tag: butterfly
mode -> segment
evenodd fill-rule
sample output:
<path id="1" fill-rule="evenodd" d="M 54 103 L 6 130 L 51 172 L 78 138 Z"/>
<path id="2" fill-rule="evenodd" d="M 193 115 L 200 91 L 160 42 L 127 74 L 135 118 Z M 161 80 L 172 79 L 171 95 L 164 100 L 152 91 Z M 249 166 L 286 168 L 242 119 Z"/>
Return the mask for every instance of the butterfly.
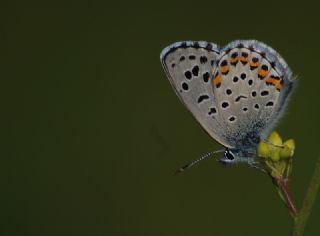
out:
<path id="1" fill-rule="evenodd" d="M 251 164 L 255 163 L 257 145 L 262 140 L 266 140 L 266 138 L 282 115 L 295 83 L 292 73 L 286 62 L 275 50 L 263 43 L 255 40 L 236 40 L 222 47 L 210 42 L 200 41 L 191 41 L 177 42 L 163 49 L 160 56 L 161 63 L 171 85 L 182 102 L 190 111 L 206 132 L 219 143 L 223 145 L 225 149 L 212 152 L 179 169 L 182 171 L 217 152 L 224 152 L 224 156 L 219 161 L 224 164 L 245 163 Z"/>

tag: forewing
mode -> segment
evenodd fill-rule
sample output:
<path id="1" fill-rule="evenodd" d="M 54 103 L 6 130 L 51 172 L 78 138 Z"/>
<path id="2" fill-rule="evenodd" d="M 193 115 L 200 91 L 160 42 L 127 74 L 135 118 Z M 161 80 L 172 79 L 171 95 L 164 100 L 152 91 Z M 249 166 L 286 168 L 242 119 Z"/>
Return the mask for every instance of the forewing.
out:
<path id="1" fill-rule="evenodd" d="M 191 112 L 201 125 L 212 137 L 225 146 L 230 147 L 231 145 L 227 140 L 223 127 L 218 118 L 216 103 L 213 92 L 212 83 L 212 72 L 219 54 L 219 50 L 216 44 L 205 42 L 196 42 L 189 41 L 185 42 L 179 42 L 171 45 L 163 50 L 160 57 L 163 67 L 171 84 L 179 98 Z"/>

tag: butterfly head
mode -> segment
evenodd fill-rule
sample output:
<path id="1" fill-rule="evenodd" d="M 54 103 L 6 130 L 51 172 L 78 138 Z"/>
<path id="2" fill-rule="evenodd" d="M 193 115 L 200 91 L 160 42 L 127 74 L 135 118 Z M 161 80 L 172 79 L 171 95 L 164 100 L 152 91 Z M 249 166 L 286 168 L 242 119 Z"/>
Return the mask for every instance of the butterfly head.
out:
<path id="1" fill-rule="evenodd" d="M 248 149 L 249 150 L 236 149 L 232 149 L 226 148 L 224 152 L 224 156 L 218 160 L 221 164 L 226 165 L 231 165 L 242 162 L 247 162 L 251 160 L 251 158 L 255 155 Z"/>
<path id="2" fill-rule="evenodd" d="M 221 164 L 226 165 L 231 165 L 237 162 L 237 157 L 235 153 L 229 149 L 227 148 L 224 153 L 224 156 L 218 160 Z"/>

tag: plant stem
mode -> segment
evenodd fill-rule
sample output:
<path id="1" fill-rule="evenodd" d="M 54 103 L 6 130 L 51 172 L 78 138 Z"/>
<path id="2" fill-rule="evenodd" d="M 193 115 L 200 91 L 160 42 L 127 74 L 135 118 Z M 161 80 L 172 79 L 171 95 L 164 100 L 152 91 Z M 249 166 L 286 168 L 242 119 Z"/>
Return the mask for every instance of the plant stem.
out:
<path id="1" fill-rule="evenodd" d="M 297 216 L 298 212 L 295 206 L 294 201 L 293 201 L 291 196 L 289 192 L 288 185 L 288 179 L 280 179 L 279 181 L 279 185 L 284 197 L 285 203 L 289 210 L 292 217 L 295 218 Z"/>
<path id="2" fill-rule="evenodd" d="M 320 158 L 319 158 L 316 164 L 316 166 L 306 194 L 304 199 L 302 208 L 300 212 L 296 217 L 294 221 L 294 224 L 292 234 L 294 236 L 303 236 L 307 220 L 308 220 L 310 214 L 320 185 Z"/>

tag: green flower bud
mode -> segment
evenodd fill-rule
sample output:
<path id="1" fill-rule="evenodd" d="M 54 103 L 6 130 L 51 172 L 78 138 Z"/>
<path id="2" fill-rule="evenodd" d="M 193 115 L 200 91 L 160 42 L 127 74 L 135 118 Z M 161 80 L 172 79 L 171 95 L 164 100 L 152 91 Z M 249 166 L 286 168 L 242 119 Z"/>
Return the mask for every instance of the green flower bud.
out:
<path id="1" fill-rule="evenodd" d="M 257 153 L 259 157 L 268 158 L 270 154 L 269 145 L 263 141 L 260 141 L 257 147 Z"/>
<path id="2" fill-rule="evenodd" d="M 295 147 L 295 144 L 293 139 L 290 139 L 286 141 L 283 145 L 284 146 L 280 151 L 280 157 L 283 159 L 291 158 L 293 156 Z"/>
<path id="3" fill-rule="evenodd" d="M 269 135 L 268 139 L 271 143 L 278 146 L 282 146 L 282 140 L 279 134 L 275 131 L 274 131 Z"/>
<path id="4" fill-rule="evenodd" d="M 284 145 L 289 147 L 290 148 L 294 150 L 295 148 L 295 143 L 293 139 L 291 139 L 287 140 L 285 143 L 284 141 Z"/>
<path id="5" fill-rule="evenodd" d="M 272 151 L 271 154 L 271 160 L 275 162 L 278 162 L 280 159 L 280 154 L 278 150 L 276 149 Z"/>

